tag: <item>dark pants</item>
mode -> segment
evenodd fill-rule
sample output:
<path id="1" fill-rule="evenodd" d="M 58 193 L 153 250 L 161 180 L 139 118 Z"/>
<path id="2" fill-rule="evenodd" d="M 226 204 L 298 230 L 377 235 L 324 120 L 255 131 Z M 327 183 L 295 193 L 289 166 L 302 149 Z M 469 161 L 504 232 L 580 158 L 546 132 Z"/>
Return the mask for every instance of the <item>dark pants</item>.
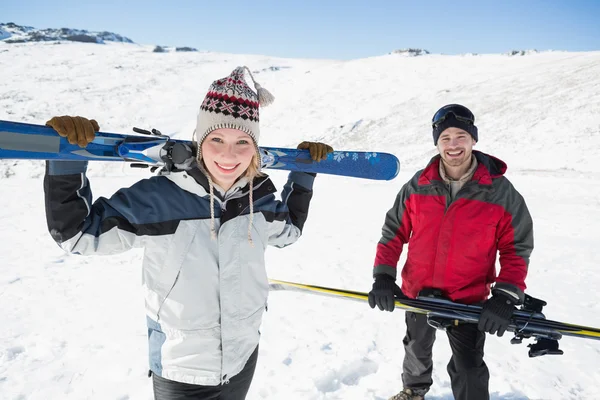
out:
<path id="1" fill-rule="evenodd" d="M 477 329 L 477 324 L 464 324 L 446 329 L 452 352 L 452 356 L 448 364 L 447 369 L 450 377 L 453 394 L 456 400 L 489 400 L 488 384 L 489 380 L 489 371 L 483 359 L 484 353 L 485 334 Z M 435 339 L 436 329 L 427 324 L 427 316 L 406 311 L 407 332 L 403 341 L 405 350 L 402 379 L 405 388 L 411 388 L 417 394 L 424 395 L 432 384 L 432 371 L 433 367 L 432 350 Z"/>
<path id="2" fill-rule="evenodd" d="M 183 383 L 170 380 L 154 375 L 153 376 L 153 382 L 154 396 L 155 400 L 244 400 L 251 384 L 257 362 L 258 352 L 258 346 L 249 359 L 241 372 L 230 379 L 227 384 L 215 386 L 206 386 Z"/>

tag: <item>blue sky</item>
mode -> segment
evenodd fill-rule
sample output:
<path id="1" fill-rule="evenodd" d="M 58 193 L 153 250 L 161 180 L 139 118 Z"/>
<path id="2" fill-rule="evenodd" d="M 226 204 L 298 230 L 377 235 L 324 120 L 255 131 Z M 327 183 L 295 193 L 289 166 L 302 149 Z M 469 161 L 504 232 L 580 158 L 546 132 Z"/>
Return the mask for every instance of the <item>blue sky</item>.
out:
<path id="1" fill-rule="evenodd" d="M 424 0 L 357 1 L 353 0 L 262 0 L 246 1 L 232 0 L 148 1 L 106 0 L 90 2 L 79 0 L 20 0 L 0 2 L 0 22 L 13 22 L 38 28 L 73 28 L 111 31 L 128 37 L 138 43 L 196 47 L 200 50 L 255 54 L 299 58 L 324 58 L 347 59 L 381 55 L 400 48 L 413 47 L 423 48 L 435 53 L 455 54 L 462 53 L 497 53 L 518 49 L 585 51 L 600 50 L 600 0 L 454 0 L 450 1 Z"/>

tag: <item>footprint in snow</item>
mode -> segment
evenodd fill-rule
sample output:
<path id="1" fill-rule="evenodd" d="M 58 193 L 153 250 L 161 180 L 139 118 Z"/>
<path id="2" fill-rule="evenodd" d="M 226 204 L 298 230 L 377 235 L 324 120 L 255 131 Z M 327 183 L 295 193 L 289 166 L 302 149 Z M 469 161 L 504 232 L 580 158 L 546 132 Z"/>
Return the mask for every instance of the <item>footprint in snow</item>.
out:
<path id="1" fill-rule="evenodd" d="M 22 346 L 15 346 L 5 350 L 5 351 L 2 358 L 3 358 L 8 361 L 12 361 L 13 360 L 20 354 L 25 352 L 25 348 Z"/>
<path id="2" fill-rule="evenodd" d="M 358 385 L 361 379 L 366 376 L 377 372 L 379 366 L 375 362 L 367 358 L 363 358 L 342 366 L 336 370 L 330 370 L 323 376 L 314 380 L 316 388 L 323 393 L 333 392 L 339 390 L 342 385 L 349 386 L 353 386 Z"/>

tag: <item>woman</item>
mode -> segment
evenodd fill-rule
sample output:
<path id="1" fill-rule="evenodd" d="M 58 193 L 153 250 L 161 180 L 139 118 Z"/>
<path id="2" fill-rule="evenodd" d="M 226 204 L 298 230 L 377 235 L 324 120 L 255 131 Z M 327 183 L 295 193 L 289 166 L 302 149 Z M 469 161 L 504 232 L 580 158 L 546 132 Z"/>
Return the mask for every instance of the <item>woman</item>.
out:
<path id="1" fill-rule="evenodd" d="M 258 351 L 259 329 L 268 294 L 268 281 L 265 268 L 264 254 L 267 244 L 282 248 L 293 243 L 300 237 L 312 195 L 314 174 L 291 172 L 283 190 L 282 201 L 276 200 L 274 184 L 261 172 L 258 152 L 259 126 L 259 106 L 273 101 L 272 95 L 253 80 L 256 93 L 247 85 L 244 75 L 247 67 L 238 67 L 228 77 L 213 81 L 200 108 L 195 132 L 198 146 L 196 165 L 185 171 L 142 180 L 130 187 L 119 190 L 110 199 L 99 198 L 92 205 L 92 195 L 86 174 L 86 162 L 49 161 L 44 182 L 48 227 L 53 238 L 68 252 L 85 255 L 119 253 L 135 247 L 144 247 L 143 278 L 148 328 L 150 366 L 156 400 L 189 399 L 211 399 L 238 400 L 246 397 L 255 369 Z M 71 142 L 84 147 L 91 141 L 99 127 L 96 121 L 80 117 L 53 117 L 47 124 Z M 324 159 L 333 148 L 322 143 L 302 142 L 298 148 L 308 148 L 314 160 Z"/>

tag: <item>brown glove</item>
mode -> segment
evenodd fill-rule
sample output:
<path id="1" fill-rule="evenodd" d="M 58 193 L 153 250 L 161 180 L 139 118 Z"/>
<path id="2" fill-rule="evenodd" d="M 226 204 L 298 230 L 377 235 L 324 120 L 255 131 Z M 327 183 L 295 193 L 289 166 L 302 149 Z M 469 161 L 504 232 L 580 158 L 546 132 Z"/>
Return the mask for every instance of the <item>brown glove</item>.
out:
<path id="1" fill-rule="evenodd" d="M 333 148 L 326 144 L 318 142 L 312 142 L 304 141 L 298 145 L 297 149 L 308 149 L 310 153 L 312 160 L 316 161 L 318 162 L 327 158 L 327 154 L 333 152 Z"/>
<path id="2" fill-rule="evenodd" d="M 84 149 L 90 142 L 94 140 L 95 132 L 99 131 L 99 124 L 94 120 L 89 120 L 83 117 L 75 116 L 77 117 L 65 116 L 55 116 L 45 124 L 55 129 L 59 135 L 66 138 L 70 144 L 77 144 Z"/>

